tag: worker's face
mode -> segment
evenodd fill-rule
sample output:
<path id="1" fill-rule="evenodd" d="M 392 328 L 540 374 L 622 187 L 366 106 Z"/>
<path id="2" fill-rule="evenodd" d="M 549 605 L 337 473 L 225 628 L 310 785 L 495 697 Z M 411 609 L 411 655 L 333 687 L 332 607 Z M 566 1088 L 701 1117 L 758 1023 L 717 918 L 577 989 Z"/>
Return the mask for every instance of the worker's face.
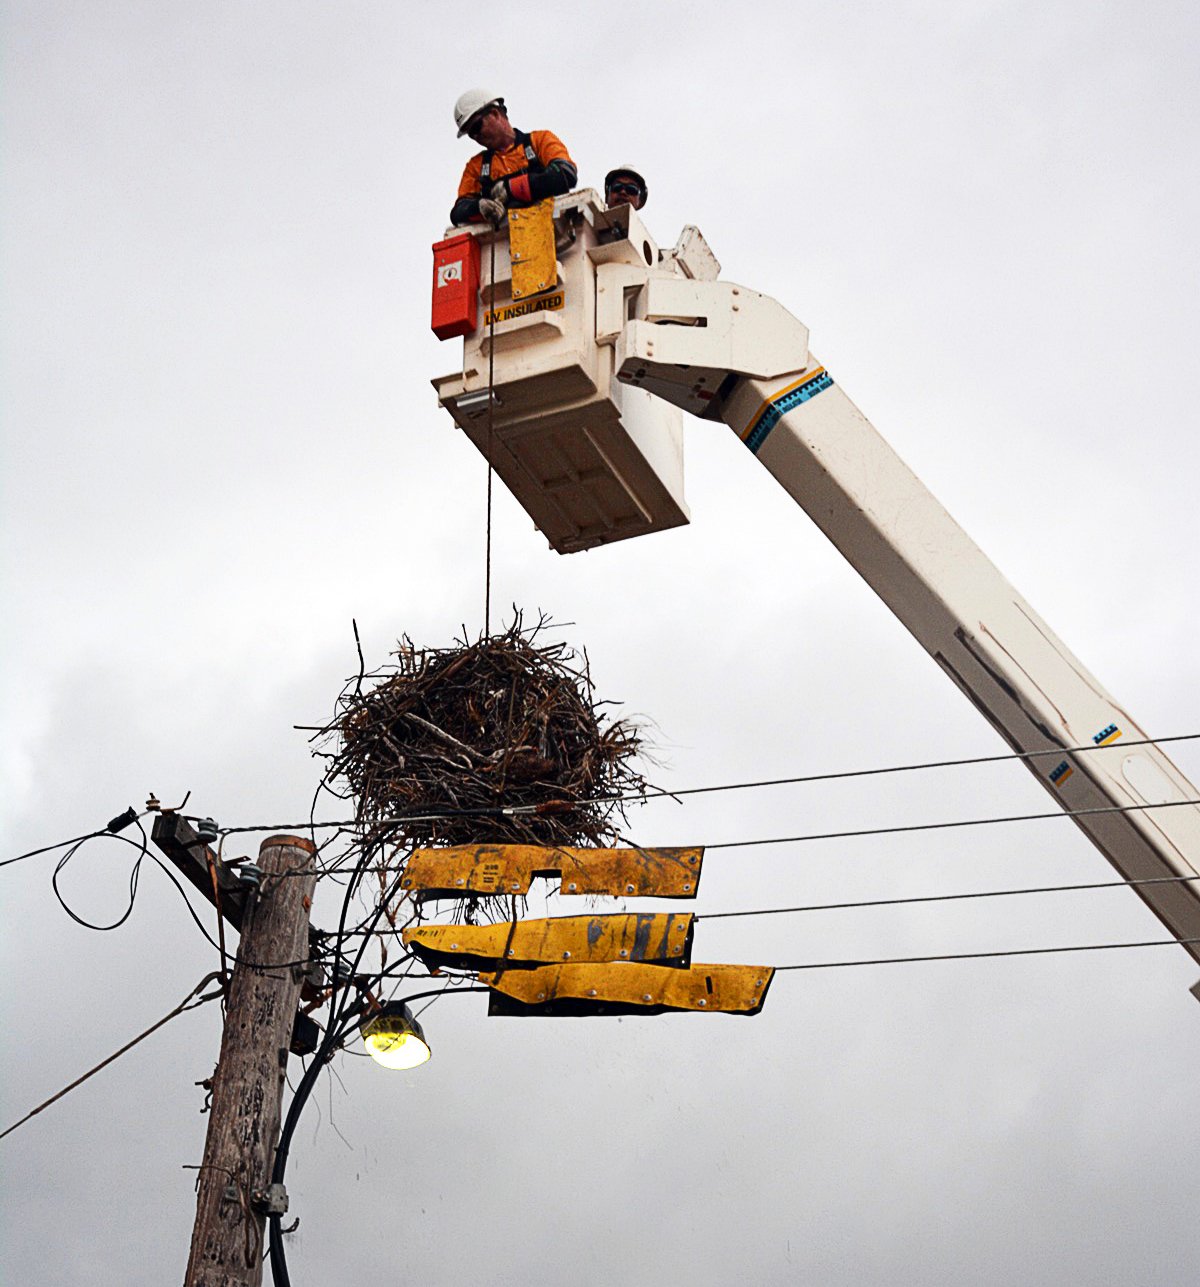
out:
<path id="1" fill-rule="evenodd" d="M 467 131 L 470 138 L 486 150 L 496 150 L 507 146 L 513 141 L 513 134 L 507 118 L 499 109 L 493 106 L 478 115 L 471 123 Z"/>
<path id="2" fill-rule="evenodd" d="M 641 190 L 633 180 L 622 177 L 618 177 L 606 191 L 606 203 L 610 209 L 620 205 L 628 205 L 640 210 L 643 200 Z"/>

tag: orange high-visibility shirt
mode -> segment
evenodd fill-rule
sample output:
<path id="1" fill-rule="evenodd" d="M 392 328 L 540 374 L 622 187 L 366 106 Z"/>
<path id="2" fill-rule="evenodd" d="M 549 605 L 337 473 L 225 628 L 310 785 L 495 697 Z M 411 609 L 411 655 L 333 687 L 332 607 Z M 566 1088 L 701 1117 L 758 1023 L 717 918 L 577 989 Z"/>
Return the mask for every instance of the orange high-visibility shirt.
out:
<path id="1" fill-rule="evenodd" d="M 515 140 L 510 148 L 493 152 L 490 177 L 491 182 L 526 169 L 528 164 L 523 145 Z M 575 167 L 565 146 L 557 136 L 548 130 L 529 131 L 530 142 L 543 167 L 557 159 L 564 160 Z M 457 194 L 458 198 L 485 195 L 481 193 L 480 176 L 484 154 L 480 152 L 469 160 L 464 170 Z"/>

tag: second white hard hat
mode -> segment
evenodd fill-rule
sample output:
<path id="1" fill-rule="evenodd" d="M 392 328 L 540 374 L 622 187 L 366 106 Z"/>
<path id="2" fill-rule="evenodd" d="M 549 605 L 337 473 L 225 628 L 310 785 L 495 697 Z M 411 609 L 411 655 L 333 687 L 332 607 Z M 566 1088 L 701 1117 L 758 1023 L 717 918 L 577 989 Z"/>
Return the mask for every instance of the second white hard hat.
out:
<path id="1" fill-rule="evenodd" d="M 481 88 L 473 88 L 464 92 L 455 103 L 454 114 L 458 137 L 462 137 L 471 119 L 485 108 L 495 105 L 504 106 L 504 99 L 500 94 Z"/>
<path id="2" fill-rule="evenodd" d="M 609 171 L 605 178 L 605 188 L 606 192 L 615 179 L 622 176 L 632 178 L 640 186 L 642 194 L 642 205 L 645 205 L 648 199 L 648 186 L 644 178 L 639 171 L 629 166 L 620 166 Z"/>

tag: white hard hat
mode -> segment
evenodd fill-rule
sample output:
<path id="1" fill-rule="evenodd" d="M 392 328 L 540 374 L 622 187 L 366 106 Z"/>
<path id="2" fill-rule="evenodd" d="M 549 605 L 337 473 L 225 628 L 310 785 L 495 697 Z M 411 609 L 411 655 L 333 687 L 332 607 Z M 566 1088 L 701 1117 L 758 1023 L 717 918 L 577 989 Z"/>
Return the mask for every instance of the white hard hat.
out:
<path id="1" fill-rule="evenodd" d="M 486 108 L 497 105 L 504 106 L 504 100 L 502 96 L 492 91 L 480 88 L 474 88 L 466 91 L 459 97 L 454 106 L 454 115 L 458 137 L 463 137 L 467 126 L 473 117 Z"/>
<path id="2" fill-rule="evenodd" d="M 629 177 L 636 181 L 642 192 L 642 205 L 644 206 L 648 199 L 648 185 L 639 171 L 630 166 L 618 166 L 608 172 L 605 178 L 605 192 L 617 177 Z"/>

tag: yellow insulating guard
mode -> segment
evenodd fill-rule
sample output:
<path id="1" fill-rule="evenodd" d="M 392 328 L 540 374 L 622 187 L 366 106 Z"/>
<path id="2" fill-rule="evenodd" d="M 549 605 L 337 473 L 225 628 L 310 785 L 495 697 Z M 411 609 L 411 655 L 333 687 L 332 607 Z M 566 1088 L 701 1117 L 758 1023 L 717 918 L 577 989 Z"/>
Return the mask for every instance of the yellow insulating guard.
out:
<path id="1" fill-rule="evenodd" d="M 555 288 L 558 282 L 553 214 L 554 202 L 551 197 L 533 206 L 508 211 L 509 244 L 512 268 L 512 297 L 515 302 Z"/>
<path id="2" fill-rule="evenodd" d="M 552 1011 L 556 1004 L 613 1004 L 624 1007 L 753 1014 L 760 1010 L 775 970 L 769 967 L 721 964 L 694 964 L 685 969 L 649 964 L 624 962 L 609 964 L 569 964 L 479 973 L 478 980 L 500 994 L 532 1008 L 545 1007 Z"/>
<path id="3" fill-rule="evenodd" d="M 403 930 L 403 944 L 434 965 L 464 958 L 476 958 L 476 967 L 484 961 L 512 963 L 534 963 L 644 961 L 684 961 L 690 944 L 693 919 L 691 913 L 625 913 L 621 914 L 530 919 L 484 925 L 419 925 Z"/>
<path id="4" fill-rule="evenodd" d="M 527 893 L 535 875 L 561 876 L 561 894 L 596 894 L 693 899 L 697 894 L 703 853 L 703 848 L 603 849 L 509 845 L 474 845 L 415 850 L 401 875 L 401 888 L 430 896 Z"/>

